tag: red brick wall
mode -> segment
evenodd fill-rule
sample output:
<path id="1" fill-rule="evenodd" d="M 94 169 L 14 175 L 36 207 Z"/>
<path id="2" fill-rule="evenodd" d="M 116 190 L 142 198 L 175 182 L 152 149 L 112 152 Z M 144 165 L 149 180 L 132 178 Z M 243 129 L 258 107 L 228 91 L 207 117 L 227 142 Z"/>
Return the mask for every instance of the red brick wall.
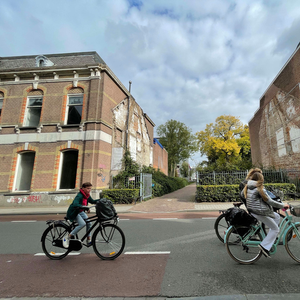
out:
<path id="1" fill-rule="evenodd" d="M 253 118 L 249 123 L 250 136 L 252 156 L 252 160 L 254 164 L 266 167 L 270 167 L 286 169 L 300 169 L 300 163 L 300 92 L 299 88 L 300 76 L 300 48 L 299 48 L 265 93 L 260 101 L 260 107 Z"/>

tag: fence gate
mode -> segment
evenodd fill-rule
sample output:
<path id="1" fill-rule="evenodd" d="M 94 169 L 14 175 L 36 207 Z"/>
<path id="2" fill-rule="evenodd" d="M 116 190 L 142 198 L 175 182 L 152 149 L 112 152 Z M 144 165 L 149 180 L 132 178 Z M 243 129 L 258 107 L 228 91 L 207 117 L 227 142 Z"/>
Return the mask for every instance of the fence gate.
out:
<path id="1" fill-rule="evenodd" d="M 143 201 L 146 198 L 152 197 L 152 174 L 146 173 L 141 173 L 140 176 L 140 195 L 142 198 Z"/>

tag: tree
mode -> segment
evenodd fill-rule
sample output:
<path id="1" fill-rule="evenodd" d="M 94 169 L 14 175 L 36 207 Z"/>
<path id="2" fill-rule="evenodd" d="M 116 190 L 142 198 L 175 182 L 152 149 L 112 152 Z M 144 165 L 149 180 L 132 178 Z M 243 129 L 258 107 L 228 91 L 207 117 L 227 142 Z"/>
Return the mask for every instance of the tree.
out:
<path id="1" fill-rule="evenodd" d="M 169 176 L 175 176 L 175 171 L 178 163 L 187 159 L 197 150 L 195 136 L 191 133 L 191 129 L 190 129 L 184 124 L 175 120 L 169 120 L 163 125 L 158 126 L 157 133 L 160 137 L 159 138 L 160 143 L 163 145 L 168 152 L 168 166 Z"/>
<path id="2" fill-rule="evenodd" d="M 199 148 L 202 155 L 206 155 L 208 159 L 208 166 L 214 166 L 215 169 L 223 170 L 227 170 L 239 168 L 246 168 L 251 167 L 251 157 L 250 146 L 249 129 L 247 125 L 243 125 L 239 119 L 233 116 L 227 115 L 222 115 L 216 119 L 215 123 L 207 124 L 205 130 L 196 133 Z"/>
<path id="3" fill-rule="evenodd" d="M 180 172 L 181 176 L 186 177 L 190 176 L 189 175 L 190 167 L 188 162 L 183 162 L 180 167 Z"/>

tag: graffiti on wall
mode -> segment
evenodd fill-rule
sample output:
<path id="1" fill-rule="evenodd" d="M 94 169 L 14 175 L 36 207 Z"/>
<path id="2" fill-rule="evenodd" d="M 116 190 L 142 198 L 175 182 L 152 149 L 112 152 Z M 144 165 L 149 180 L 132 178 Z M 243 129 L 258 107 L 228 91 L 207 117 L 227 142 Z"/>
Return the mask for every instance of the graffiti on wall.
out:
<path id="1" fill-rule="evenodd" d="M 104 170 L 106 167 L 106 165 L 102 164 L 100 164 L 99 167 L 99 171 L 97 175 L 99 177 L 100 177 L 102 182 L 105 182 L 106 176 L 104 176 Z"/>
<path id="2" fill-rule="evenodd" d="M 41 199 L 41 195 L 28 195 L 30 196 L 19 197 L 15 197 L 13 196 L 7 199 L 7 202 L 10 203 L 14 203 L 19 204 L 28 202 L 31 203 L 42 203 Z"/>
<path id="3" fill-rule="evenodd" d="M 74 200 L 68 196 L 58 195 L 60 196 L 55 196 L 54 198 L 54 202 L 55 200 L 58 204 L 62 201 L 68 201 L 66 202 L 70 203 Z"/>

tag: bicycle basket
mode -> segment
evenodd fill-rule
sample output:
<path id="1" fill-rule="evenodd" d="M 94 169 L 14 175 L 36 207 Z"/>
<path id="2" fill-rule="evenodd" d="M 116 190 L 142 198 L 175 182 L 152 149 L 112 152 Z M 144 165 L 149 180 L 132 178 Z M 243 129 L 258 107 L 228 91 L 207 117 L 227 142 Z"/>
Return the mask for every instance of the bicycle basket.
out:
<path id="1" fill-rule="evenodd" d="M 295 206 L 291 205 L 290 208 L 290 210 L 291 214 L 297 217 L 300 217 L 300 205 Z"/>

